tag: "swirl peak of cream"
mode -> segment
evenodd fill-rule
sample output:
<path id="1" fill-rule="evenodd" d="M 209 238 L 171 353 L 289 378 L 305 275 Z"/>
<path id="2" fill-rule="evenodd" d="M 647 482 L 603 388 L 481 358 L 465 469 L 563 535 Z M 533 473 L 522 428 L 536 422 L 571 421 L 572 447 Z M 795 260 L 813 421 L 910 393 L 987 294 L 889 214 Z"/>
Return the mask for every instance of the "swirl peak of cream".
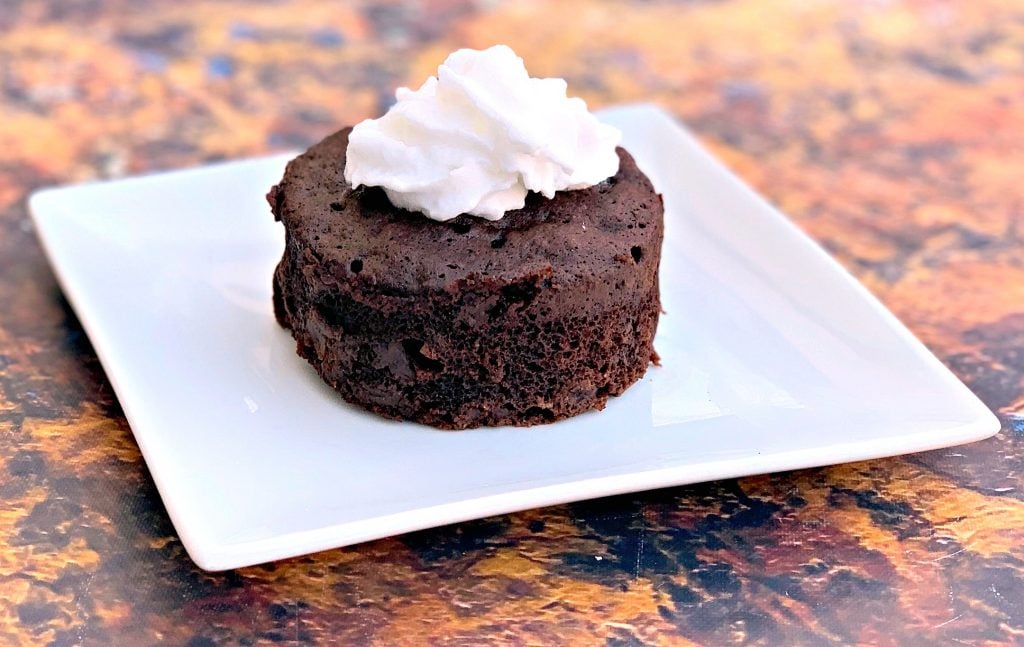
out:
<path id="1" fill-rule="evenodd" d="M 350 134 L 344 177 L 352 186 L 381 186 L 395 206 L 423 213 L 433 220 L 446 221 L 464 213 L 492 220 L 500 219 L 505 212 L 523 207 L 529 190 L 552 198 L 557 191 L 587 188 L 617 173 L 619 161 L 615 149 L 621 137 L 619 130 L 598 121 L 582 99 L 566 97 L 566 81 L 555 78 L 530 78 L 522 60 L 508 46 L 500 45 L 484 50 L 461 49 L 449 55 L 434 77 L 428 78 L 419 89 L 398 88 L 395 103 L 382 117 L 358 123 Z"/>

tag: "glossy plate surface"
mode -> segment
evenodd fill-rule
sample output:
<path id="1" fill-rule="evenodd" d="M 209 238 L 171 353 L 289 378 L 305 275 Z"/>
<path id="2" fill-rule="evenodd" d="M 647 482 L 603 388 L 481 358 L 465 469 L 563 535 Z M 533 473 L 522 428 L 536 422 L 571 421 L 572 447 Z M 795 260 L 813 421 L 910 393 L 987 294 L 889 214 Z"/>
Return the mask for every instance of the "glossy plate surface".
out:
<path id="1" fill-rule="evenodd" d="M 914 452 L 983 439 L 1000 429 L 995 416 L 881 305 L 818 246 L 729 172 L 664 112 L 643 105 L 606 110 L 600 116 L 624 130 L 624 143 L 666 198 L 666 238 L 661 271 L 664 309 L 655 345 L 664 363 L 602 411 L 542 427 L 485 429 L 454 433 L 380 419 L 342 402 L 295 353 L 291 336 L 276 325 L 271 310 L 270 275 L 283 247 L 283 229 L 273 221 L 262 195 L 279 179 L 289 154 L 113 182 L 46 190 L 33 195 L 30 206 L 41 239 L 65 290 L 107 371 L 176 529 L 193 560 L 205 570 L 228 569 L 487 515 L 637 490 Z"/>

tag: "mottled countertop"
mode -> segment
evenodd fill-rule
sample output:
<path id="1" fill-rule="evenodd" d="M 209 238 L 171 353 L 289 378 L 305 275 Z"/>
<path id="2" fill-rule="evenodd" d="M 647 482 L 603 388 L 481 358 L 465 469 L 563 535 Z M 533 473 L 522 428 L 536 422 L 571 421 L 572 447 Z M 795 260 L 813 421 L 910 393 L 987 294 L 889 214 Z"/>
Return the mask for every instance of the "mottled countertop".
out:
<path id="1" fill-rule="evenodd" d="M 45 645 L 396 644 L 912 644 L 1024 644 L 1024 5 L 1017 1 L 667 0 L 606 1 L 232 2 L 143 3 L 126 0 L 0 0 L 0 643 Z M 535 74 L 564 76 L 593 106 L 653 99 L 678 115 L 727 163 L 829 249 L 1001 417 L 1003 432 L 986 442 L 912 456 L 684 487 L 496 517 L 237 571 L 207 575 L 193 566 L 173 531 L 104 373 L 44 258 L 27 218 L 26 197 L 35 187 L 146 172 L 306 146 L 336 127 L 381 112 L 397 84 L 418 82 L 458 45 L 484 46 L 511 43 Z"/>

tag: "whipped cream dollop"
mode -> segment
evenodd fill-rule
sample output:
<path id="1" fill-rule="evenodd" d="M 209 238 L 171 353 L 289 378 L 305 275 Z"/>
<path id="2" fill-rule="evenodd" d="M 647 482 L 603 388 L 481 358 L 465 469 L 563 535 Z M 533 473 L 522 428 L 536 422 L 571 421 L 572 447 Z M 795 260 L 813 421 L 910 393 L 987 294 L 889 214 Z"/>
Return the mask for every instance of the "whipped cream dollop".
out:
<path id="1" fill-rule="evenodd" d="M 393 205 L 422 213 L 435 220 L 444 221 L 465 213 L 495 221 L 507 211 L 523 207 L 529 190 L 552 198 L 557 191 L 587 188 L 617 173 L 619 160 L 615 149 L 622 136 L 618 130 L 596 120 L 582 99 L 566 97 L 566 81 L 555 78 L 530 78 L 523 62 L 509 47 L 501 45 L 484 50 L 463 49 L 453 52 L 439 68 L 437 76 L 428 78 L 419 89 L 398 88 L 395 103 L 381 118 L 362 121 L 350 132 L 344 178 L 353 186 L 382 186 Z"/>

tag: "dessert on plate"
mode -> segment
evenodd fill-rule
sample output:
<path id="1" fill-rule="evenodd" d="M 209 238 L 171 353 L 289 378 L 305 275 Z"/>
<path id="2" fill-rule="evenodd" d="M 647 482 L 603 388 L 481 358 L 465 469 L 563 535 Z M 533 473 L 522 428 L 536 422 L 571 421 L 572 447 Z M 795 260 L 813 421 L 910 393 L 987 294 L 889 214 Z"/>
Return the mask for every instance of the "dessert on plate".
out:
<path id="1" fill-rule="evenodd" d="M 658 271 L 663 231 L 662 199 L 626 151 L 618 147 L 619 133 L 590 115 L 581 99 L 567 98 L 564 80 L 529 78 L 522 61 L 508 47 L 498 46 L 483 51 L 457 50 L 418 90 L 398 89 L 396 103 L 385 115 L 332 134 L 289 163 L 282 180 L 267 194 L 274 216 L 285 226 L 285 252 L 273 276 L 274 314 L 296 339 L 298 352 L 346 400 L 387 417 L 420 422 L 445 429 L 545 423 L 601 408 L 642 376 L 655 356 L 652 343 L 660 311 Z"/>

